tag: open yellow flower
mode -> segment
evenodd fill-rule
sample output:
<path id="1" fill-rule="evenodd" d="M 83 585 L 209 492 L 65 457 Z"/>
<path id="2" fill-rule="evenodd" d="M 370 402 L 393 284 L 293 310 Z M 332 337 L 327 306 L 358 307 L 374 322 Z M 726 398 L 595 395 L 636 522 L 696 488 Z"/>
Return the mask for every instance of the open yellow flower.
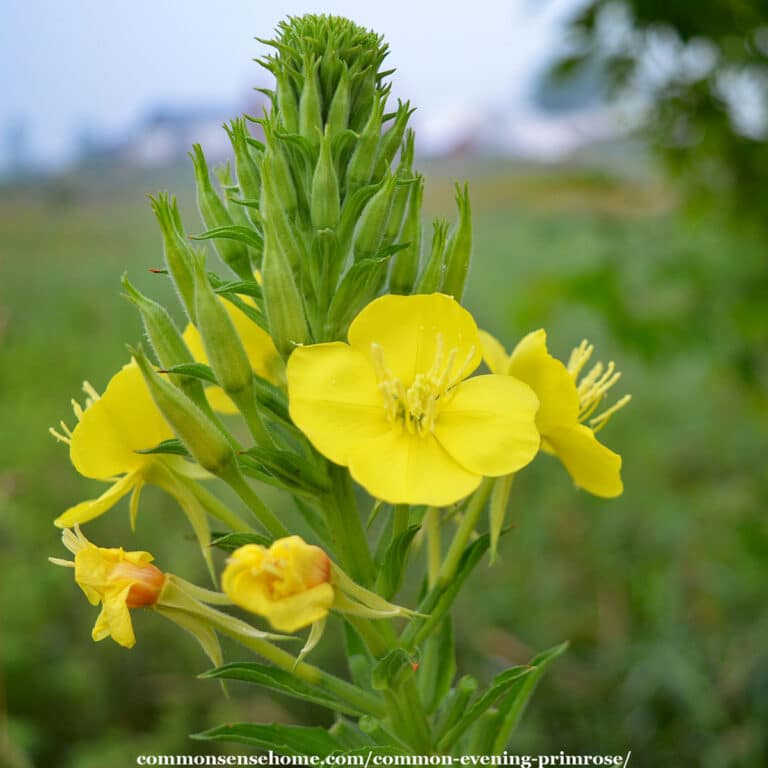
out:
<path id="1" fill-rule="evenodd" d="M 622 494 L 621 457 L 600 443 L 595 435 L 608 421 L 613 414 L 629 402 L 630 396 L 626 395 L 600 414 L 594 415 L 609 390 L 620 378 L 612 361 L 606 366 L 598 362 L 583 377 L 581 372 L 593 353 L 593 347 L 584 341 L 572 352 L 567 366 L 548 353 L 546 342 L 546 332 L 541 329 L 524 336 L 509 356 L 499 341 L 486 332 L 480 332 L 485 362 L 493 373 L 507 374 L 527 383 L 538 395 L 541 405 L 536 420 L 542 439 L 542 449 L 558 456 L 576 485 L 599 497 L 614 497 Z"/>
<path id="2" fill-rule="evenodd" d="M 385 295 L 368 304 L 351 323 L 348 334 L 349 343 L 335 342 L 296 348 L 289 359 L 287 369 L 290 413 L 294 421 L 322 454 L 337 464 L 348 466 L 353 477 L 373 496 L 388 502 L 444 506 L 457 501 L 477 489 L 483 476 L 501 476 L 519 470 L 534 458 L 540 442 L 534 419 L 539 402 L 530 387 L 508 376 L 487 375 L 466 379 L 482 361 L 476 321 L 451 297 L 441 294 L 407 296 Z"/>
<path id="3" fill-rule="evenodd" d="M 274 384 L 280 384 L 284 377 L 283 362 L 269 334 L 231 302 L 221 299 L 243 344 L 245 351 L 254 373 Z M 220 413 L 229 414 L 237 414 L 239 410 L 220 386 L 211 386 L 206 389 L 206 395 L 212 408 Z M 183 333 L 183 338 L 195 360 L 207 364 L 208 360 L 200 333 L 190 322 Z M 251 297 L 241 296 L 242 300 L 251 307 L 256 308 L 256 304 Z"/>
<path id="4" fill-rule="evenodd" d="M 173 493 L 178 483 L 175 478 L 181 475 L 199 477 L 204 475 L 200 468 L 181 457 L 164 454 L 143 454 L 136 451 L 151 449 L 174 435 L 153 401 L 138 367 L 133 360 L 113 376 L 101 397 L 87 382 L 83 385 L 87 396 L 84 409 L 73 399 L 73 407 L 78 423 L 72 431 L 62 422 L 63 434 L 51 429 L 53 436 L 69 445 L 70 458 L 76 470 L 83 476 L 112 483 L 100 497 L 82 502 L 68 509 L 53 522 L 59 527 L 66 528 L 92 520 L 110 509 L 124 496 L 132 491 L 131 520 L 135 521 L 140 491 L 146 482 L 158 483 Z"/>
<path id="5" fill-rule="evenodd" d="M 77 529 L 65 530 L 62 537 L 64 544 L 75 557 L 74 562 L 51 558 L 52 562 L 74 568 L 75 580 L 86 596 L 91 605 L 103 605 L 92 632 L 93 641 L 98 641 L 111 636 L 114 641 L 127 648 L 133 647 L 135 640 L 129 609 L 155 605 L 166 582 L 166 575 L 152 564 L 153 558 L 150 553 L 143 551 L 126 552 L 121 548 L 102 548 L 94 545 Z"/>
<path id="6" fill-rule="evenodd" d="M 326 616 L 334 600 L 334 591 L 330 583 L 331 563 L 325 552 L 317 546 L 307 544 L 297 535 L 276 540 L 269 549 L 253 543 L 239 548 L 232 554 L 222 575 L 222 588 L 235 604 L 268 619 L 273 627 L 279 631 L 292 632 L 321 620 Z"/>

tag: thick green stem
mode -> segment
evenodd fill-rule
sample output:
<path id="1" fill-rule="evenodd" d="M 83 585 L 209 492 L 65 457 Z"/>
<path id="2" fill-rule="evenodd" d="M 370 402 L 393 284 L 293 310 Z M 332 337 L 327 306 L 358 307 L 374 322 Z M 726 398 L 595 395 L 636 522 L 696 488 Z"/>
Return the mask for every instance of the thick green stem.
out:
<path id="1" fill-rule="evenodd" d="M 262 446 L 273 446 L 274 442 L 265 427 L 255 402 L 255 396 L 252 387 L 244 396 L 237 398 L 236 404 L 241 413 L 256 444 Z"/>
<path id="2" fill-rule="evenodd" d="M 289 532 L 279 519 L 266 506 L 251 488 L 245 479 L 236 467 L 220 477 L 241 497 L 264 527 L 276 538 L 288 537 Z"/>
<path id="3" fill-rule="evenodd" d="M 426 510 L 425 520 L 427 543 L 427 560 L 428 584 L 431 589 L 436 585 L 440 571 L 442 556 L 440 521 L 440 510 L 434 507 L 431 507 Z"/>
<path id="4" fill-rule="evenodd" d="M 252 532 L 253 528 L 244 521 L 234 512 L 212 493 L 205 488 L 200 483 L 190 480 L 186 480 L 187 487 L 189 488 L 210 515 L 226 525 L 233 531 L 240 532 Z"/>
<path id="5" fill-rule="evenodd" d="M 442 585 L 448 584 L 454 576 L 463 553 L 475 529 L 478 520 L 489 498 L 494 482 L 493 478 L 485 478 L 478 489 L 470 500 L 460 524 L 440 569 L 437 582 Z"/>
<path id="6" fill-rule="evenodd" d="M 330 469 L 333 486 L 332 491 L 333 495 L 326 498 L 325 506 L 327 523 L 344 568 L 349 570 L 354 580 L 365 586 L 371 585 L 374 577 L 375 570 L 364 528 L 361 520 L 350 479 L 346 469 L 333 465 Z"/>

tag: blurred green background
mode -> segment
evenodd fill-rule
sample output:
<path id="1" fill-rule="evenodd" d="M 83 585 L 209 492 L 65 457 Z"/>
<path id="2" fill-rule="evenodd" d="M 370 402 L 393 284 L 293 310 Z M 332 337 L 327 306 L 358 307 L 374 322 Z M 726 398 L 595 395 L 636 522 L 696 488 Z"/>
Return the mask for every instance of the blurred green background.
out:
<path id="1" fill-rule="evenodd" d="M 615 391 L 633 393 L 633 402 L 604 430 L 604 441 L 624 456 L 625 495 L 612 502 L 577 493 L 557 462 L 543 455 L 516 481 L 509 515 L 516 528 L 503 539 L 496 568 L 478 567 L 455 611 L 460 669 L 487 680 L 499 669 L 568 638 L 572 648 L 549 672 L 534 698 L 513 746 L 519 753 L 633 754 L 631 765 L 724 768 L 768 765 L 768 474 L 765 469 L 768 398 L 768 252 L 766 139 L 736 131 L 710 72 L 656 94 L 657 110 L 634 136 L 547 166 L 462 155 L 420 163 L 427 178 L 426 205 L 429 215 L 453 215 L 453 179 L 470 179 L 476 251 L 466 302 L 481 324 L 511 345 L 527 331 L 546 326 L 553 352 L 563 357 L 585 336 L 595 343 L 599 359 L 616 361 L 624 376 Z M 233 685 L 226 699 L 216 683 L 194 678 L 209 666 L 192 639 L 150 612 L 134 612 L 138 643 L 132 651 L 89 640 L 95 615 L 66 572 L 45 562 L 63 552 L 51 520 L 69 505 L 102 492 L 102 485 L 78 477 L 47 427 L 73 419 L 69 402 L 86 378 L 100 391 L 142 334 L 137 315 L 119 296 L 119 277 L 125 269 L 139 289 L 167 301 L 181 319 L 165 278 L 147 272 L 161 263 L 161 240 L 144 195 L 166 188 L 178 193 L 187 228 L 195 232 L 192 175 L 186 167 L 140 172 L 96 163 L 51 178 L 2 184 L 0 194 L 0 767 L 100 768 L 133 764 L 136 754 L 228 749 L 189 741 L 188 734 L 227 721 L 243 719 L 327 723 L 327 713 Z M 136 534 L 128 526 L 127 502 L 88 526 L 88 535 L 100 544 L 152 550 L 162 567 L 204 584 L 199 554 L 182 515 L 159 490 L 145 490 Z M 765 24 L 766 14 L 725 15 L 711 28 L 689 27 L 690 17 L 664 18 L 675 5 L 637 1 L 635 31 L 671 30 L 684 41 L 706 35 L 740 66 L 746 66 L 734 39 L 762 66 L 764 50 L 747 44 L 746 25 Z M 332 633 L 315 655 L 319 662 L 341 670 Z M 586 36 L 606 3 L 593 2 L 574 29 Z M 673 145 L 675 116 L 700 132 Z M 574 54 L 556 74 L 572 74 L 581 57 Z M 751 4 L 708 3 L 715 9 Z"/>

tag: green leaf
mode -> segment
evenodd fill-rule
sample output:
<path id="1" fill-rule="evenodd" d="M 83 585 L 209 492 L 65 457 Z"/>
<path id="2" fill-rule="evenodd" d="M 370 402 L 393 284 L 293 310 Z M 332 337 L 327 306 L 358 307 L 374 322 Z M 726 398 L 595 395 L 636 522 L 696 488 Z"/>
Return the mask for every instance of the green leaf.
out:
<path id="1" fill-rule="evenodd" d="M 377 580 L 377 590 L 385 599 L 390 600 L 398 591 L 402 583 L 406 564 L 412 540 L 420 529 L 421 525 L 412 525 L 398 535 L 387 549 Z"/>
<path id="2" fill-rule="evenodd" d="M 391 254 L 385 256 L 363 259 L 353 264 L 344 276 L 332 300 L 328 315 L 328 327 L 336 333 L 346 330 L 347 326 L 363 307 L 369 303 L 378 293 L 385 281 Z"/>
<path id="3" fill-rule="evenodd" d="M 254 375 L 254 382 L 256 398 L 258 403 L 277 417 L 282 420 L 291 423 L 288 408 L 288 400 L 285 392 L 267 380 L 257 375 Z"/>
<path id="4" fill-rule="evenodd" d="M 224 551 L 231 552 L 242 546 L 249 544 L 256 544 L 267 547 L 271 546 L 272 540 L 262 534 L 245 532 L 233 532 L 229 533 L 215 532 L 210 535 L 212 536 L 211 546 L 215 546 Z"/>
<path id="5" fill-rule="evenodd" d="M 549 664 L 565 652 L 569 644 L 565 642 L 543 652 L 532 659 L 530 663 L 531 672 L 524 678 L 518 680 L 505 696 L 499 707 L 501 722 L 492 752 L 503 751 L 523 715 L 528 702 L 537 684 Z"/>
<path id="6" fill-rule="evenodd" d="M 427 714 L 431 714 L 445 699 L 449 692 L 457 669 L 456 665 L 454 641 L 451 618 L 446 615 L 437 631 L 430 636 L 425 644 L 420 664 L 416 676 L 423 705 Z"/>
<path id="7" fill-rule="evenodd" d="M 266 473 L 274 479 L 273 483 L 292 491 L 301 491 L 314 495 L 324 494 L 330 487 L 330 480 L 325 471 L 325 465 L 289 450 L 264 446 L 254 446 L 248 450 L 239 454 L 238 459 L 243 471 L 255 470 L 259 475 Z"/>
<path id="8" fill-rule="evenodd" d="M 363 713 L 320 687 L 304 681 L 288 671 L 262 664 L 246 662 L 236 662 L 224 665 L 204 673 L 199 677 L 237 680 L 258 685 L 288 696 L 316 704 L 338 712 L 358 717 Z"/>
<path id="9" fill-rule="evenodd" d="M 210 366 L 202 363 L 183 363 L 166 368 L 159 371 L 161 373 L 181 375 L 190 377 L 218 385 L 218 381 Z"/>
<path id="10" fill-rule="evenodd" d="M 262 298 L 261 286 L 254 280 L 252 281 L 242 280 L 223 282 L 214 289 L 216 293 L 221 294 L 231 293 L 239 295 L 245 295 L 250 296 L 256 299 L 260 302 Z"/>
<path id="11" fill-rule="evenodd" d="M 134 452 L 144 455 L 157 454 L 168 454 L 189 457 L 190 455 L 181 441 L 176 438 L 171 438 L 163 441 L 153 448 L 147 449 L 135 450 Z"/>
<path id="12" fill-rule="evenodd" d="M 399 688 L 406 674 L 413 674 L 412 662 L 410 657 L 402 648 L 397 648 L 386 654 L 374 667 L 372 673 L 372 683 L 374 688 L 378 690 L 390 690 Z"/>
<path id="13" fill-rule="evenodd" d="M 438 747 L 442 750 L 447 750 L 500 698 L 509 692 L 515 682 L 534 671 L 532 666 L 515 666 L 497 675 L 489 687 L 468 709 L 461 718 L 440 740 Z"/>
<path id="14" fill-rule="evenodd" d="M 220 239 L 227 239 L 240 241 L 259 249 L 263 247 L 263 238 L 256 230 L 246 226 L 236 225 L 226 225 L 224 226 L 215 227 L 197 235 L 191 235 L 190 239 L 197 240 Z"/>
<path id="15" fill-rule="evenodd" d="M 343 745 L 335 739 L 324 729 L 317 727 L 291 726 L 275 723 L 269 724 L 236 723 L 229 725 L 222 725 L 203 732 L 191 735 L 194 739 L 206 741 L 233 741 L 265 749 L 271 749 L 281 754 L 290 755 L 318 755 L 323 758 L 337 751 L 343 751 Z"/>

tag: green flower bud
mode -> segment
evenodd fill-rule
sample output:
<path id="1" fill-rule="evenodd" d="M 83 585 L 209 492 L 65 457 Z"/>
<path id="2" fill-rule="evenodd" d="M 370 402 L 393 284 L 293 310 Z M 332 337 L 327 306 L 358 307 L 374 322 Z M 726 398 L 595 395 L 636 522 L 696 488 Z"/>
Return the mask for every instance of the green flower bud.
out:
<path id="1" fill-rule="evenodd" d="M 306 55 L 303 68 L 304 82 L 299 101 L 299 134 L 313 143 L 317 143 L 323 135 L 322 104 L 318 79 L 318 71 L 321 61 Z"/>
<path id="2" fill-rule="evenodd" d="M 253 229 L 253 225 L 246 208 L 236 201 L 240 196 L 240 191 L 237 185 L 232 182 L 229 162 L 213 168 L 225 196 L 225 206 L 234 225 Z M 246 244 L 249 262 L 252 267 L 261 263 L 261 248 L 256 248 Z"/>
<path id="3" fill-rule="evenodd" d="M 383 117 L 384 99 L 379 99 L 373 107 L 368 120 L 363 129 L 350 159 L 347 169 L 347 195 L 364 185 L 368 184 L 372 177 Z"/>
<path id="4" fill-rule="evenodd" d="M 183 306 L 189 318 L 194 322 L 194 301 L 193 252 L 191 248 L 184 237 L 177 205 L 175 198 L 170 198 L 167 193 L 159 193 L 156 198 L 150 196 L 151 206 L 160 226 L 163 238 L 165 263 Z"/>
<path id="5" fill-rule="evenodd" d="M 224 391 L 237 402 L 243 395 L 253 394 L 253 373 L 245 350 L 233 323 L 220 298 L 214 291 L 210 283 L 206 272 L 204 255 L 198 254 L 195 263 L 195 304 L 199 330 L 210 366 Z"/>
<path id="6" fill-rule="evenodd" d="M 394 190 L 392 202 L 383 237 L 384 248 L 396 241 L 401 230 L 411 187 L 415 182 L 412 166 L 414 147 L 414 132 L 410 131 L 404 144 L 401 161 L 396 173 L 397 182 Z"/>
<path id="7" fill-rule="evenodd" d="M 343 63 L 341 71 L 341 76 L 328 111 L 326 126 L 326 130 L 332 138 L 348 128 L 351 104 L 350 78 L 347 65 Z"/>
<path id="8" fill-rule="evenodd" d="M 354 261 L 375 257 L 382 246 L 383 234 L 389 215 L 397 177 L 391 176 L 371 199 L 363 209 L 355 236 L 354 245 Z"/>
<path id="9" fill-rule="evenodd" d="M 263 229 L 266 230 L 268 221 L 271 227 L 273 236 L 273 245 L 278 247 L 292 269 L 298 269 L 303 261 L 303 250 L 296 232 L 295 219 L 287 212 L 280 199 L 276 187 L 274 168 L 274 155 L 268 152 L 263 159 L 262 168 L 262 191 L 261 212 Z"/>
<path id="10" fill-rule="evenodd" d="M 243 198 L 254 203 L 259 199 L 261 186 L 259 170 L 247 140 L 249 135 L 244 118 L 236 118 L 228 125 L 224 125 L 232 144 L 235 157 L 235 167 L 238 185 Z"/>
<path id="11" fill-rule="evenodd" d="M 415 110 L 410 107 L 410 102 L 403 103 L 398 100 L 398 107 L 393 125 L 387 131 L 380 139 L 375 165 L 375 178 L 380 178 L 390 166 L 394 157 L 402 142 L 408 120 Z"/>
<path id="12" fill-rule="evenodd" d="M 299 120 L 298 103 L 294 89 L 290 78 L 286 72 L 280 68 L 275 71 L 276 83 L 276 90 L 277 108 L 281 123 L 286 132 L 290 134 L 298 133 L 299 129 Z"/>
<path id="13" fill-rule="evenodd" d="M 377 77 L 375 71 L 369 69 L 362 72 L 357 79 L 356 87 L 354 89 L 353 104 L 350 117 L 350 126 L 354 131 L 359 131 L 366 125 L 368 121 L 377 98 Z"/>
<path id="14" fill-rule="evenodd" d="M 451 295 L 459 302 L 462 298 L 464 287 L 470 264 L 472 248 L 472 234 L 471 211 L 468 186 L 465 182 L 463 190 L 457 183 L 456 188 L 456 199 L 459 210 L 459 218 L 447 243 L 445 255 L 445 271 L 441 288 L 446 294 Z"/>
<path id="15" fill-rule="evenodd" d="M 262 160 L 262 190 L 267 181 L 264 177 L 268 176 L 275 193 L 274 199 L 282 208 L 287 216 L 292 217 L 297 213 L 297 194 L 291 169 L 290 164 L 284 150 L 283 143 L 277 137 L 275 127 L 272 120 L 267 119 L 262 122 L 265 133 L 267 148 Z"/>
<path id="16" fill-rule="evenodd" d="M 230 226 L 234 223 L 230 214 L 221 199 L 212 186 L 206 161 L 200 144 L 194 144 L 192 156 L 197 186 L 197 200 L 201 217 L 206 227 L 213 229 L 217 227 Z M 229 239 L 219 238 L 215 244 L 216 251 L 227 266 L 243 279 L 248 280 L 252 279 L 252 268 L 249 257 L 247 247 L 241 242 Z"/>
<path id="17" fill-rule="evenodd" d="M 445 267 L 444 257 L 447 239 L 448 225 L 445 220 L 439 219 L 433 223 L 433 235 L 430 256 L 413 292 L 422 294 L 435 292 L 441 289 Z"/>
<path id="18" fill-rule="evenodd" d="M 317 230 L 335 228 L 339 222 L 340 214 L 339 184 L 331 151 L 329 131 L 327 131 L 322 141 L 318 160 L 313 177 L 311 191 L 311 217 L 313 227 Z"/>
<path id="19" fill-rule="evenodd" d="M 266 220 L 264 228 L 264 252 L 262 268 L 263 278 L 262 290 L 266 315 L 271 335 L 276 347 L 283 357 L 287 358 L 297 344 L 308 342 L 309 336 L 302 297 L 297 287 L 290 261 L 281 246 L 279 239 L 275 234 L 271 220 Z"/>
<path id="20" fill-rule="evenodd" d="M 153 400 L 164 417 L 193 457 L 205 469 L 215 475 L 228 475 L 237 468 L 236 457 L 227 439 L 219 429 L 188 396 L 155 370 L 142 348 L 130 349 L 142 373 Z"/>
<path id="21" fill-rule="evenodd" d="M 408 294 L 412 291 L 418 271 L 421 249 L 422 227 L 422 204 L 424 184 L 424 178 L 419 174 L 409 192 L 408 208 L 401 232 L 400 241 L 407 244 L 406 248 L 400 251 L 393 256 L 392 268 L 390 278 L 390 288 L 393 293 Z"/>

